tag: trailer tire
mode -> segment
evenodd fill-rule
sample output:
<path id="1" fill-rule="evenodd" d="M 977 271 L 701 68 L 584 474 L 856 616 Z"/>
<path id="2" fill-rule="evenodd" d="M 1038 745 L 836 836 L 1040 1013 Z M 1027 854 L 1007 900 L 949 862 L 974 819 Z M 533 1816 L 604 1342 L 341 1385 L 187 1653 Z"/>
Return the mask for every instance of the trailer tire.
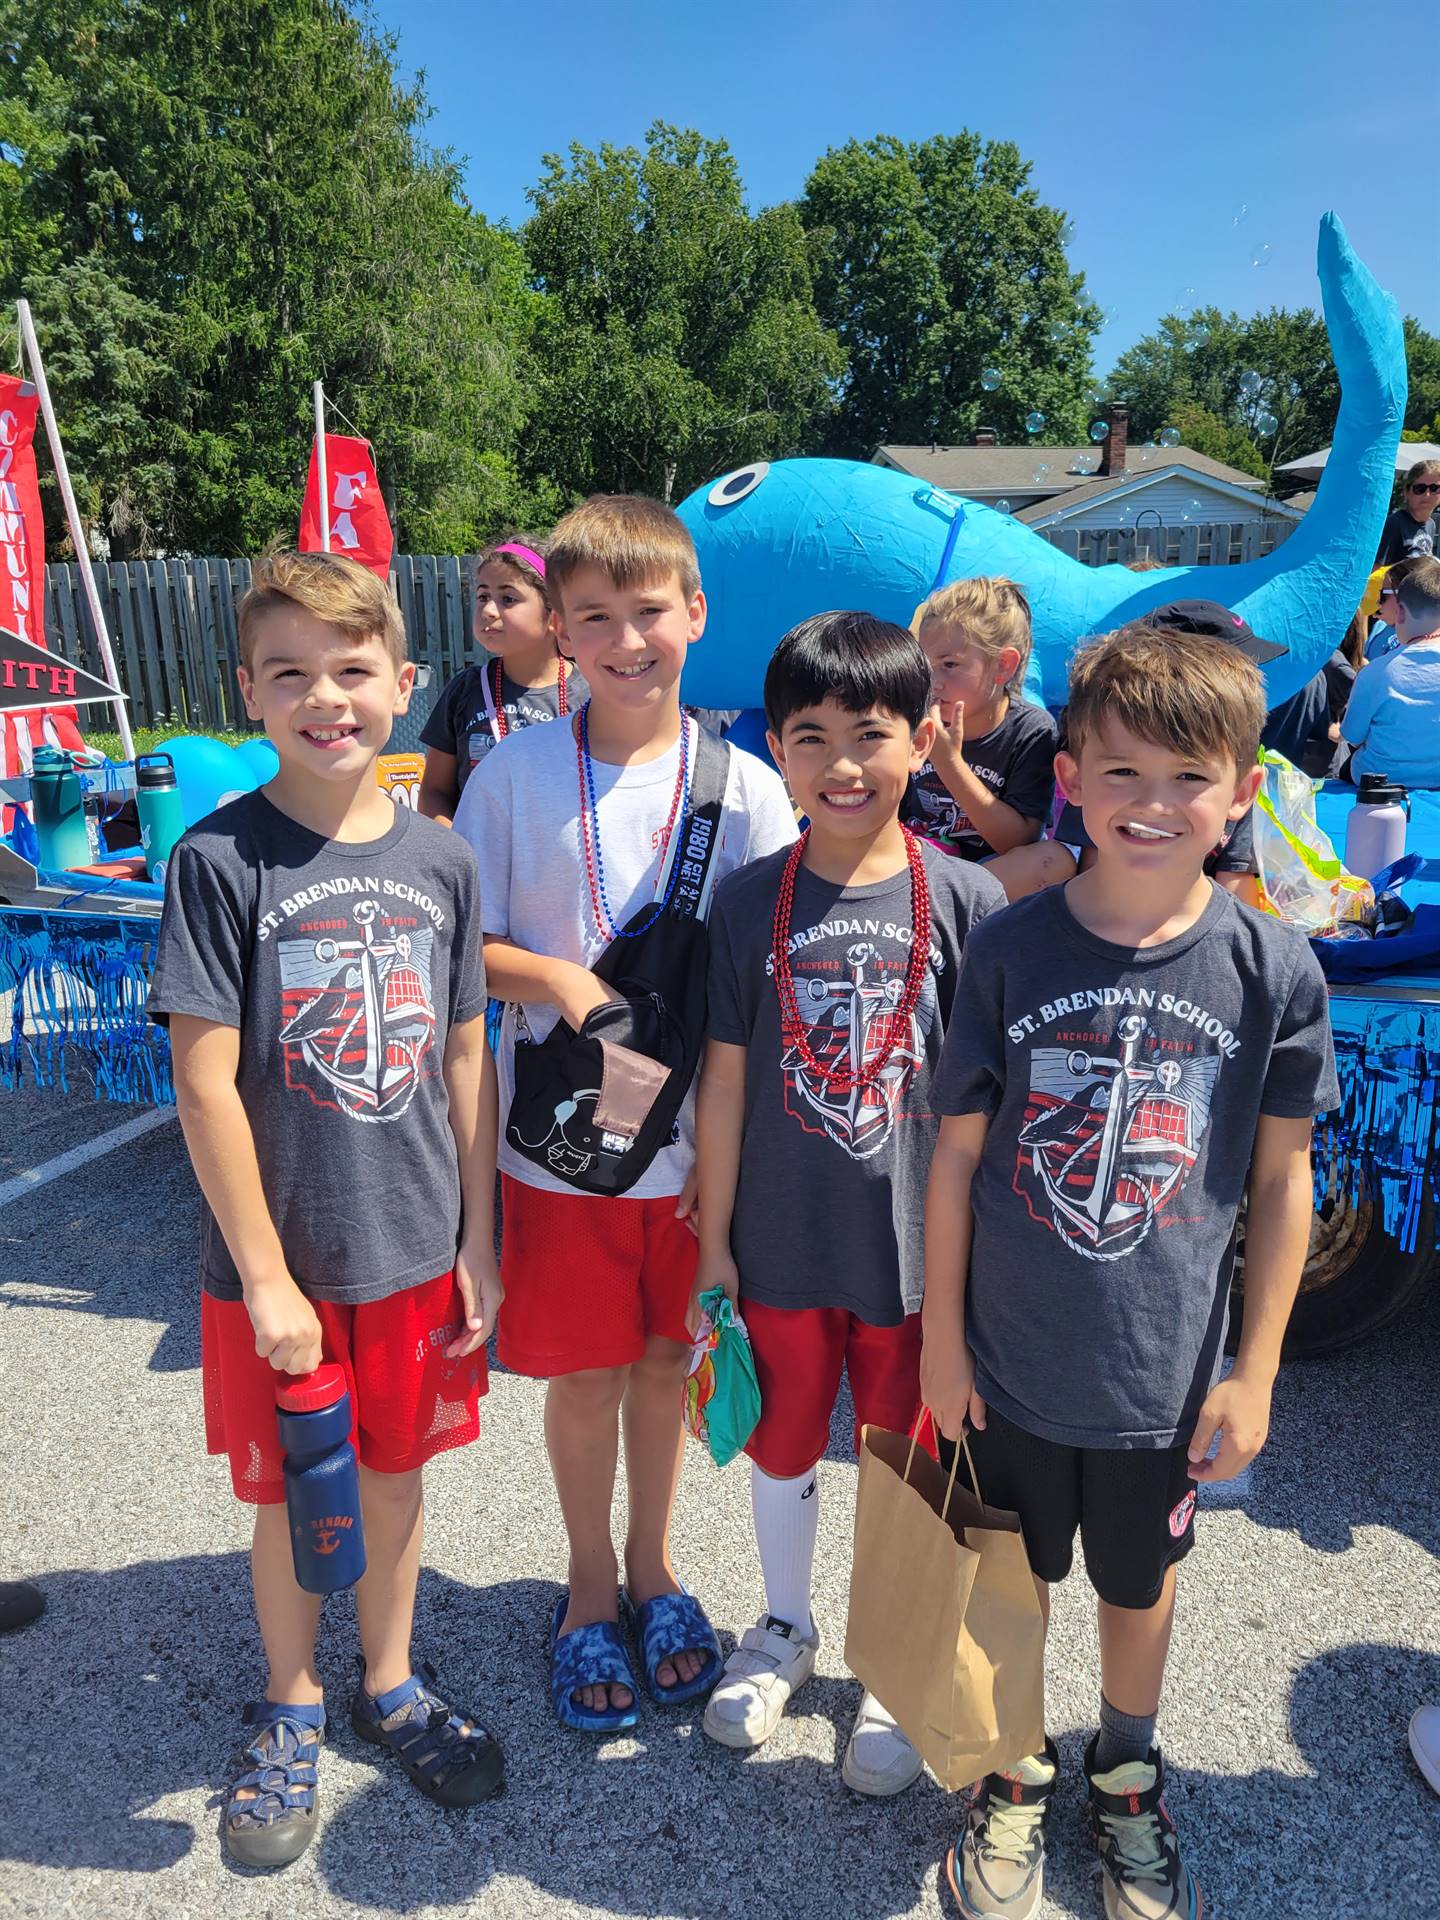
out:
<path id="1" fill-rule="evenodd" d="M 1435 1209 L 1428 1191 L 1421 1205 L 1414 1247 L 1408 1254 L 1385 1232 L 1379 1202 L 1366 1194 L 1353 1199 L 1345 1181 L 1333 1178 L 1312 1222 L 1310 1249 L 1282 1351 L 1285 1359 L 1310 1358 L 1342 1349 L 1388 1326 L 1417 1297 L 1437 1264 Z M 1241 1207 L 1227 1351 L 1235 1352 L 1243 1323 L 1245 1209 Z"/>

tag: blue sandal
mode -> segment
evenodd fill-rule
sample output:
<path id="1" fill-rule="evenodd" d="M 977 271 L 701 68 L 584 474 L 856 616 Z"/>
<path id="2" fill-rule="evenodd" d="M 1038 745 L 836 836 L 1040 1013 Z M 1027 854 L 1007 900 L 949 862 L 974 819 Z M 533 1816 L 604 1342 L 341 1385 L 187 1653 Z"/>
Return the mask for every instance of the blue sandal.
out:
<path id="1" fill-rule="evenodd" d="M 561 1723 L 581 1732 L 608 1733 L 621 1732 L 638 1724 L 638 1686 L 630 1657 L 617 1622 L 599 1621 L 576 1628 L 561 1636 L 560 1629 L 569 1606 L 568 1591 L 559 1599 L 550 1628 L 552 1705 Z M 632 1694 L 631 1707 L 596 1710 L 583 1706 L 571 1697 L 582 1688 L 600 1685 L 624 1685 Z"/>
<path id="2" fill-rule="evenodd" d="M 395 1754 L 418 1790 L 437 1805 L 452 1809 L 472 1806 L 498 1793 L 503 1783 L 503 1755 L 499 1742 L 474 1717 L 454 1708 L 437 1692 L 438 1678 L 429 1663 L 421 1663 L 416 1672 L 394 1689 L 372 1698 L 361 1683 L 352 1702 L 351 1725 L 358 1736 Z"/>
<path id="3" fill-rule="evenodd" d="M 684 1704 L 711 1690 L 721 1670 L 721 1652 L 718 1640 L 701 1604 L 683 1587 L 678 1594 L 661 1594 L 637 1607 L 626 1593 L 623 1597 L 639 1646 L 648 1690 L 655 1702 L 665 1705 Z M 686 1650 L 705 1654 L 701 1673 L 692 1680 L 664 1687 L 655 1678 L 659 1665 Z"/>
<path id="4" fill-rule="evenodd" d="M 290 1864 L 311 1842 L 317 1827 L 317 1761 L 326 1726 L 323 1705 L 300 1706 L 259 1701 L 244 1707 L 243 1723 L 256 1730 L 240 1755 L 249 1764 L 231 1783 L 224 1797 L 221 1825 L 225 1845 L 236 1862 L 253 1867 L 276 1867 Z"/>

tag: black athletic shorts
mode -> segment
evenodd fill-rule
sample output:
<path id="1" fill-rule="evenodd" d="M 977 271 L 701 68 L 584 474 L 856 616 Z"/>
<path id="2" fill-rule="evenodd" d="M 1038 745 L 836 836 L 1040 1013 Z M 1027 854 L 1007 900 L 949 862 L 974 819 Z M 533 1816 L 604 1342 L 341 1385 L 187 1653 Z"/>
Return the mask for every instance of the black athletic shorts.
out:
<path id="1" fill-rule="evenodd" d="M 989 1407 L 986 1427 L 969 1435 L 982 1497 L 988 1505 L 1018 1513 L 1033 1573 L 1050 1584 L 1063 1580 L 1072 1568 L 1075 1533 L 1079 1530 L 1089 1580 L 1102 1601 L 1121 1608 L 1148 1609 L 1159 1600 L 1166 1569 L 1188 1554 L 1194 1542 L 1195 1486 L 1184 1445 L 1162 1449 L 1088 1449 L 1032 1436 Z M 941 1463 L 949 1471 L 952 1443 L 940 1439 Z M 958 1477 L 970 1480 L 962 1457 Z"/>

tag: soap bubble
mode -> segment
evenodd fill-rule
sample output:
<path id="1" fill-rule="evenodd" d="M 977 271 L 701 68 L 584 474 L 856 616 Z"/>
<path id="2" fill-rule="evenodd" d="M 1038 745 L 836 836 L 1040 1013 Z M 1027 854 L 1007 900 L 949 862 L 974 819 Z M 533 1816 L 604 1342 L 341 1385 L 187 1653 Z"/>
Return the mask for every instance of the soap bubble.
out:
<path id="1" fill-rule="evenodd" d="M 1073 244 L 1076 232 L 1075 223 L 1073 218 L 1065 221 L 1061 229 L 1059 237 L 1062 246 L 1068 247 Z"/>
<path id="2" fill-rule="evenodd" d="M 1070 329 L 1065 323 L 1056 321 L 1048 329 L 1048 339 L 1052 345 L 1061 346 L 1067 343 L 1070 333 Z"/>
<path id="3" fill-rule="evenodd" d="M 1232 216 L 1232 227 L 1238 227 L 1246 220 L 1248 213 L 1248 206 L 1242 202 L 1235 210 Z"/>
<path id="4" fill-rule="evenodd" d="M 1178 289 L 1171 303 L 1171 313 L 1178 317 L 1183 317 L 1193 310 L 1197 296 L 1194 286 L 1186 286 Z"/>
<path id="5" fill-rule="evenodd" d="M 1181 520 L 1185 523 L 1194 523 L 1202 521 L 1205 517 L 1205 510 L 1203 502 L 1197 498 L 1193 497 L 1186 501 L 1181 514 Z"/>
<path id="6" fill-rule="evenodd" d="M 1033 410 L 1026 415 L 1025 426 L 1028 433 L 1035 434 L 1041 432 L 1046 424 L 1046 416 L 1042 411 Z"/>
<path id="7" fill-rule="evenodd" d="M 1269 437 L 1276 433 L 1278 426 L 1278 420 L 1275 414 L 1267 409 L 1261 409 L 1254 417 L 1253 425 L 1256 432 L 1262 437 Z"/>
<path id="8" fill-rule="evenodd" d="M 1088 434 L 1091 441 L 1097 444 L 1101 443 L 1109 436 L 1110 428 L 1107 422 L 1097 419 L 1090 424 Z"/>
<path id="9" fill-rule="evenodd" d="M 1191 323 L 1187 342 L 1192 346 L 1201 346 L 1207 343 L 1211 337 L 1211 328 L 1204 320 L 1197 320 Z"/>
<path id="10" fill-rule="evenodd" d="M 1095 462 L 1088 456 L 1081 456 L 1075 464 L 1074 471 L 1085 476 L 1091 474 L 1095 471 Z"/>
<path id="11" fill-rule="evenodd" d="M 1012 502 L 1007 498 L 1001 498 L 995 502 L 997 512 L 1004 514 L 1009 514 L 1012 510 Z"/>
<path id="12" fill-rule="evenodd" d="M 1252 247 L 1250 257 L 1251 267 L 1262 268 L 1269 265 L 1273 256 L 1273 250 L 1270 244 L 1262 242 Z"/>
<path id="13" fill-rule="evenodd" d="M 1161 447 L 1174 447 L 1180 444 L 1181 436 L 1178 428 L 1171 426 L 1163 428 L 1158 437 Z"/>
<path id="14" fill-rule="evenodd" d="M 1032 472 L 1032 482 L 1038 485 L 1042 485 L 1046 483 L 1051 470 L 1049 463 L 1042 463 Z"/>
<path id="15" fill-rule="evenodd" d="M 999 370 L 993 367 L 987 367 L 982 369 L 980 376 L 980 385 L 986 391 L 993 391 L 999 388 L 1002 376 Z"/>
<path id="16" fill-rule="evenodd" d="M 1251 400 L 1260 394 L 1264 386 L 1263 377 L 1257 372 L 1252 370 L 1241 374 L 1239 382 L 1239 391 L 1242 397 Z"/>
<path id="17" fill-rule="evenodd" d="M 1103 309 L 1097 327 L 1097 332 L 1105 330 L 1116 322 L 1120 316 L 1118 306 L 1112 305 Z"/>

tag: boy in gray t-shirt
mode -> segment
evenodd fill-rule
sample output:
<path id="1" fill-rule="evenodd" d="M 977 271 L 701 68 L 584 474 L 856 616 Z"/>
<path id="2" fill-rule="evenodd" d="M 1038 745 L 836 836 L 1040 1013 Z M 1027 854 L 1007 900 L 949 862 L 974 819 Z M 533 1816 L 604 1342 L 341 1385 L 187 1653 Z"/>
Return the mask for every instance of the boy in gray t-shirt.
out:
<path id="1" fill-rule="evenodd" d="M 376 784 L 375 765 L 414 682 L 398 606 L 370 571 L 337 554 L 277 554 L 259 561 L 239 612 L 240 685 L 251 718 L 263 723 L 280 759 L 274 779 L 204 818 L 179 841 L 171 860 L 148 1012 L 170 1028 L 179 1115 L 202 1194 L 201 1338 L 208 1451 L 228 1454 L 235 1496 L 255 1506 L 252 1588 L 268 1669 L 263 1696 L 246 1709 L 244 1753 L 224 1799 L 220 1832 L 231 1856 L 248 1867 L 282 1867 L 309 1845 L 317 1825 L 317 1766 L 327 1718 L 314 1653 L 321 1602 L 298 1585 L 292 1558 L 275 1392 L 324 1364 L 345 1375 L 368 1564 L 355 1589 L 364 1668 L 349 1714 L 356 1734 L 397 1758 L 422 1794 L 452 1809 L 486 1798 L 502 1784 L 500 1745 L 472 1716 L 453 1709 L 409 1647 L 422 1533 L 422 1466 L 433 1454 L 474 1440 L 486 1377 L 484 1345 L 501 1300 L 493 1246 L 496 1108 L 494 1067 L 484 1037 L 485 989 L 474 856 L 457 836 L 391 801 Z"/>
<path id="2" fill-rule="evenodd" d="M 1255 665 L 1226 643 L 1137 623 L 1088 646 L 1072 666 L 1067 738 L 1056 769 L 1098 852 L 1094 867 L 981 928 L 968 949 L 934 1095 L 942 1121 L 928 1195 L 922 1387 L 949 1442 L 969 1424 L 976 1473 L 987 1502 L 1018 1511 L 1041 1599 L 1069 1571 L 1077 1529 L 1100 1612 L 1101 1727 L 1084 1759 L 1110 1920 L 1196 1916 L 1200 1901 L 1163 1804 L 1164 1767 L 1153 1737 L 1173 1616 L 1176 1565 L 1193 1545 L 1195 1482 L 1233 1478 L 1264 1445 L 1281 1342 L 1304 1262 L 1311 1209 L 1310 1122 L 1338 1101 L 1323 979 L 1303 937 L 1237 902 L 1204 875 L 1205 857 L 1254 798 L 1264 689 Z M 1039 1911 L 1044 1831 L 1059 1758 L 1047 1747 L 980 1785 L 948 1867 L 962 1910 L 980 1916 Z M 1239 1203 L 1249 1181 L 1245 1316 L 1235 1368 L 1219 1382 Z"/>
<path id="3" fill-rule="evenodd" d="M 747 1446 L 766 1605 L 729 1659 L 704 1715 L 707 1734 L 733 1749 L 760 1746 L 813 1668 L 819 1636 L 811 1614 L 811 1577 L 819 1505 L 814 1468 L 826 1448 L 842 1371 L 848 1371 L 859 1424 L 909 1429 L 918 1415 L 924 1185 L 936 1128 L 931 1089 L 968 931 L 1005 902 L 1000 883 L 981 868 L 921 844 L 898 821 L 907 784 L 931 747 L 929 666 L 907 632 L 863 613 L 826 613 L 801 624 L 781 641 L 766 678 L 769 743 L 810 826 L 802 843 L 758 860 L 723 881 L 712 904 L 709 1043 L 697 1107 L 701 1289 L 719 1285 L 742 1304 L 760 1385 L 761 1416 Z M 920 1757 L 877 1702 L 865 1695 L 846 1750 L 843 1777 L 857 1791 L 892 1794 L 919 1776 Z"/>

